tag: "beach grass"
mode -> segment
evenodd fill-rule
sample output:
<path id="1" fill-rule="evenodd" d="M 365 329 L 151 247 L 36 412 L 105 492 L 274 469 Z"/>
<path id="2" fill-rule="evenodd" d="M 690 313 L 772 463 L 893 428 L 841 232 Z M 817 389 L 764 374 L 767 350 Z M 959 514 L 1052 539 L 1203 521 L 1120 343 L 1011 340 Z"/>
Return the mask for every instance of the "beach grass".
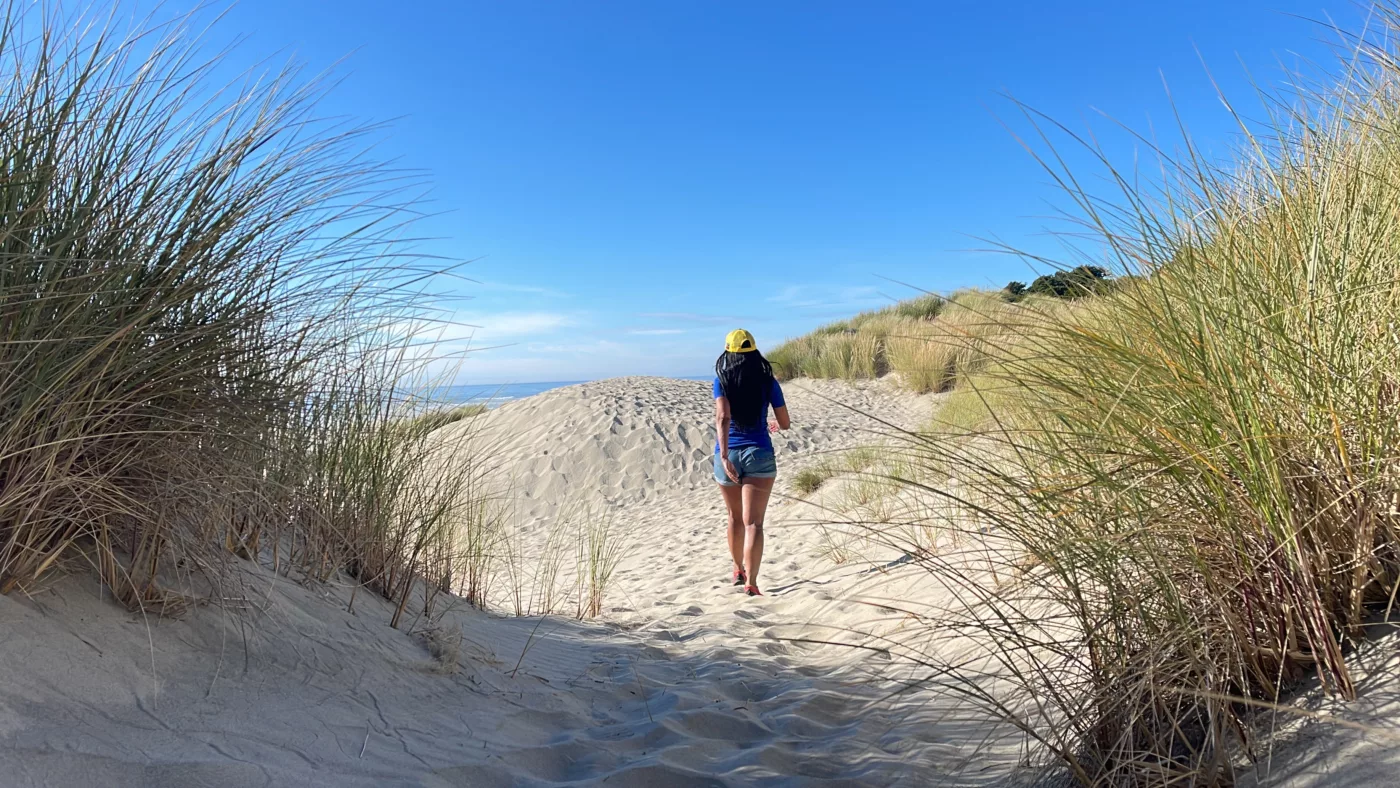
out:
<path id="1" fill-rule="evenodd" d="M 487 406 L 482 404 L 467 404 L 434 408 L 426 412 L 411 418 L 407 422 L 411 429 L 427 432 L 452 424 L 481 415 L 487 411 Z"/>
<path id="2" fill-rule="evenodd" d="M 799 494 L 808 495 L 819 489 L 830 480 L 844 473 L 856 474 L 869 469 L 877 464 L 889 459 L 890 447 L 873 445 L 854 448 L 836 455 L 826 456 L 819 462 L 796 472 L 793 476 L 792 485 Z"/>
<path id="3" fill-rule="evenodd" d="M 419 636 L 433 660 L 431 669 L 435 672 L 445 674 L 455 674 L 460 668 L 463 638 L 463 633 L 460 626 L 450 626 L 439 623 L 424 630 Z"/>
<path id="4" fill-rule="evenodd" d="M 543 524 L 543 538 L 530 538 L 508 514 L 501 515 L 499 530 L 493 530 L 492 573 L 504 573 L 508 586 L 506 602 L 515 616 L 549 616 L 567 610 L 571 602 L 575 618 L 592 618 L 601 615 L 616 571 L 627 547 L 627 535 L 615 520 L 612 509 L 606 502 L 579 497 L 563 503 L 548 522 Z"/>
<path id="5" fill-rule="evenodd" d="M 0 111 L 0 370 L 0 593 L 29 587 L 72 557 L 87 556 L 116 600 L 145 612 L 178 612 L 193 572 L 217 584 L 231 560 L 270 561 L 280 572 L 323 579 L 341 570 L 404 607 L 415 579 L 442 579 L 447 540 L 466 491 L 452 479 L 411 486 L 432 453 L 424 435 L 396 428 L 399 407 L 425 379 L 421 332 L 405 327 L 432 323 L 425 264 L 401 253 L 395 241 L 411 217 L 415 179 L 365 157 L 372 130 L 320 120 L 315 110 L 322 86 L 289 70 L 253 75 L 233 85 L 211 83 L 221 59 L 205 57 L 184 22 L 123 28 L 117 16 L 83 21 L 45 12 L 41 6 L 7 1 L 0 32 L 5 61 Z"/>
<path id="6" fill-rule="evenodd" d="M 768 355 L 778 377 L 788 380 L 800 377 L 849 380 L 874 379 L 894 372 L 903 386 L 918 393 L 945 392 L 978 371 L 987 360 L 986 345 L 1008 340 L 1008 330 L 1028 311 L 1042 311 L 1055 299 L 1035 295 L 1012 303 L 1000 292 L 970 289 L 943 296 L 929 294 L 823 326 L 808 334 L 782 343 Z"/>
<path id="7" fill-rule="evenodd" d="M 793 475 L 792 485 L 797 492 L 804 495 L 811 494 L 818 489 L 836 473 L 836 468 L 827 464 L 819 464 L 813 467 L 803 468 Z"/>
<path id="8" fill-rule="evenodd" d="M 610 508 L 605 507 L 596 513 L 591 511 L 579 522 L 579 560 L 576 570 L 579 577 L 577 618 L 593 618 L 602 614 L 605 600 L 614 574 L 623 555 L 623 536 L 616 524 Z"/>
<path id="9" fill-rule="evenodd" d="M 1071 199 L 1080 228 L 1097 234 L 1094 250 L 1134 280 L 1069 309 L 1028 306 L 999 317 L 1011 342 L 964 335 L 964 349 L 983 358 L 959 419 L 967 429 L 906 436 L 932 470 L 952 476 L 933 496 L 949 511 L 935 528 L 960 531 L 984 558 L 913 553 L 959 595 L 959 607 L 926 618 L 930 627 L 976 640 L 983 660 L 975 673 L 919 652 L 937 682 L 1013 724 L 1041 752 L 1086 786 L 1230 785 L 1238 758 L 1251 753 L 1249 711 L 1276 703 L 1307 679 L 1340 698 L 1354 698 L 1359 683 L 1345 656 L 1373 615 L 1388 613 L 1400 584 L 1400 398 L 1395 249 L 1400 246 L 1400 186 L 1388 175 L 1400 165 L 1400 71 L 1396 65 L 1394 4 L 1374 9 L 1384 28 L 1345 54 L 1337 89 L 1316 91 L 1300 80 L 1263 99 L 1270 113 L 1264 124 L 1237 118 L 1245 144 L 1234 161 L 1213 164 L 1183 141 L 1180 151 L 1157 152 L 1167 181 L 1152 189 L 1113 168 L 1092 141 L 1067 139 L 1101 162 L 1113 193 L 1085 191 L 1091 180 L 1064 169 L 1054 148 L 1040 158 Z M 1064 128 L 1026 111 L 1037 137 L 1049 145 Z M 1002 677 L 995 692 L 975 677 L 989 671 Z"/>

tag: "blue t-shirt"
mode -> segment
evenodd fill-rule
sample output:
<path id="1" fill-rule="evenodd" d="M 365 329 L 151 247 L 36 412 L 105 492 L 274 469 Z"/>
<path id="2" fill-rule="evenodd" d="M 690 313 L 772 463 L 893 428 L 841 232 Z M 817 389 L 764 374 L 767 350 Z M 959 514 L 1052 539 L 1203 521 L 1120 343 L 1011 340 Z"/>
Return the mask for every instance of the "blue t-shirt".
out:
<path id="1" fill-rule="evenodd" d="M 772 382 L 771 390 L 765 400 L 761 417 L 756 426 L 746 430 L 741 428 L 736 422 L 730 421 L 728 448 L 732 450 L 745 448 L 756 447 L 772 451 L 773 447 L 768 429 L 768 407 L 785 407 L 785 400 L 780 386 L 775 377 Z M 713 397 L 717 399 L 724 395 L 719 378 L 715 377 L 713 381 Z M 719 453 L 719 443 L 717 439 L 715 453 Z"/>

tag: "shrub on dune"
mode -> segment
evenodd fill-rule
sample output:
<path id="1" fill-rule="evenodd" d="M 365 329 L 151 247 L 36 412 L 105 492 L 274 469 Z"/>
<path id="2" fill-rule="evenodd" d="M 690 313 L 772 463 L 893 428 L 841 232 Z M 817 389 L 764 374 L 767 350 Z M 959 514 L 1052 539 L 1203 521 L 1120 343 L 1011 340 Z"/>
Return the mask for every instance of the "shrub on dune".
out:
<path id="1" fill-rule="evenodd" d="M 877 377 L 880 339 L 864 333 L 846 334 L 827 334 L 818 339 L 816 356 L 812 366 L 813 377 L 849 380 Z"/>
<path id="2" fill-rule="evenodd" d="M 889 368 L 900 376 L 901 384 L 917 393 L 941 392 L 951 388 L 954 381 L 956 349 L 940 342 L 936 332 L 928 328 L 908 326 L 886 339 L 885 352 Z"/>

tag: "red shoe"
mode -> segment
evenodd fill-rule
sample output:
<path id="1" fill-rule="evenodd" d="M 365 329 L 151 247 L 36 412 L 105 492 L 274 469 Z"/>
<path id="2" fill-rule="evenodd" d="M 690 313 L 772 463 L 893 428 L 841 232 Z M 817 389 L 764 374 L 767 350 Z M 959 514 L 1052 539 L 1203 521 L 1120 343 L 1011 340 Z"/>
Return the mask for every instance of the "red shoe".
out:
<path id="1" fill-rule="evenodd" d="M 733 586 L 741 586 L 746 584 L 746 575 L 743 569 L 738 569 L 733 572 Z"/>
<path id="2" fill-rule="evenodd" d="M 746 585 L 744 589 L 746 594 L 749 596 L 764 596 L 760 591 L 756 585 Z"/>

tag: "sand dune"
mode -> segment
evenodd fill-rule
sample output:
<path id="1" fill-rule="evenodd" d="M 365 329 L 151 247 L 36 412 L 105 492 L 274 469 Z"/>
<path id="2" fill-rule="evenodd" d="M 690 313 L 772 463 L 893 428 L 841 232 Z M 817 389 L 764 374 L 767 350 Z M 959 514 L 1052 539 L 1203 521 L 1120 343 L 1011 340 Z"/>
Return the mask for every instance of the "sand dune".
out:
<path id="1" fill-rule="evenodd" d="M 776 499 L 769 518 L 764 598 L 748 599 L 729 584 L 721 501 L 710 480 L 711 402 L 706 383 L 635 377 L 580 385 L 505 404 L 470 427 L 497 445 L 496 473 L 511 481 L 525 551 L 538 550 L 548 524 L 570 500 L 607 504 L 629 545 L 600 619 L 582 624 L 567 617 L 509 618 L 458 607 L 437 623 L 439 642 L 460 643 L 455 672 L 442 672 L 422 637 L 389 629 L 386 605 L 342 586 L 301 585 L 249 565 L 220 605 L 200 606 L 180 621 L 146 621 L 101 600 L 95 583 L 77 574 L 29 596 L 0 597 L 9 637 L 0 643 L 0 657 L 12 670 L 0 693 L 0 785 L 289 785 L 540 786 L 599 783 L 618 786 L 845 785 L 1002 784 L 1015 770 L 1016 750 L 986 747 L 987 722 L 919 691 L 890 699 L 898 675 L 887 652 L 814 642 L 867 643 L 910 626 L 906 617 L 871 600 L 915 600 L 942 593 L 926 574 L 882 553 L 837 567 L 821 557 L 820 510 L 791 498 Z M 882 427 L 853 407 L 898 426 L 915 426 L 928 415 L 930 400 L 901 393 L 888 383 L 797 382 L 787 388 L 795 428 L 779 439 L 780 493 L 787 496 L 792 472 L 833 452 L 878 441 Z"/>
<path id="2" fill-rule="evenodd" d="M 502 475 L 512 479 L 526 518 L 544 518 L 573 498 L 595 498 L 623 504 L 704 488 L 718 502 L 711 480 L 713 441 L 713 405 L 709 383 L 662 378 L 616 378 L 557 389 L 503 405 L 470 424 L 455 424 L 449 431 L 479 431 Z M 775 449 L 788 463 L 810 461 L 817 454 L 868 443 L 891 430 L 874 419 L 881 419 L 901 427 L 917 427 L 930 416 L 929 398 L 912 396 L 885 382 L 800 381 L 787 386 L 794 428 L 777 436 Z"/>

